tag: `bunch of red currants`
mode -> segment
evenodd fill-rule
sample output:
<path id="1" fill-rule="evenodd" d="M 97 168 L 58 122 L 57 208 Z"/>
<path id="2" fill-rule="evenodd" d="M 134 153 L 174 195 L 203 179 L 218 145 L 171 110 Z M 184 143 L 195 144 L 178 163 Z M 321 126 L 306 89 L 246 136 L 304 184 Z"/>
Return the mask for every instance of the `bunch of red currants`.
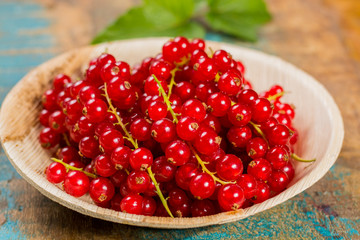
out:
<path id="1" fill-rule="evenodd" d="M 244 77 L 245 69 L 242 63 L 233 59 L 227 51 L 221 50 L 205 52 L 205 42 L 201 39 L 189 40 L 183 37 L 177 37 L 165 43 L 159 55 L 146 58 L 132 68 L 124 61 L 117 61 L 113 55 L 105 53 L 90 61 L 84 79 L 74 82 L 68 75 L 60 74 L 55 77 L 52 89 L 46 91 L 42 99 L 43 109 L 40 114 L 40 122 L 44 127 L 40 133 L 40 144 L 47 149 L 58 147 L 52 163 L 46 168 L 46 176 L 49 181 L 60 186 L 70 195 L 80 197 L 88 193 L 96 205 L 124 212 L 149 216 L 194 217 L 211 215 L 224 211 L 238 210 L 262 202 L 284 190 L 295 175 L 294 168 L 290 160 L 306 161 L 294 154 L 292 146 L 297 142 L 298 134 L 292 123 L 295 114 L 293 106 L 280 101 L 285 91 L 278 85 L 259 95 Z"/>

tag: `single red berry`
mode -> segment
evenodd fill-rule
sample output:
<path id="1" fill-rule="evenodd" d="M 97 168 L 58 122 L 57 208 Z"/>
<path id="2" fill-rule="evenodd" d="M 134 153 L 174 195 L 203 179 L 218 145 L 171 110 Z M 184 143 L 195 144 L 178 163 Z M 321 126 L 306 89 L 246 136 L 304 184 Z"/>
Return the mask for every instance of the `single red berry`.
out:
<path id="1" fill-rule="evenodd" d="M 219 134 L 220 133 L 222 129 L 221 124 L 218 118 L 214 116 L 211 114 L 206 114 L 205 119 L 201 122 L 201 126 L 203 126 L 211 128 L 217 133 Z"/>
<path id="2" fill-rule="evenodd" d="M 67 173 L 67 174 L 64 181 L 64 188 L 65 192 L 75 197 L 80 197 L 82 196 L 89 191 L 90 184 L 89 179 L 83 172 L 77 171 L 71 171 Z"/>
<path id="3" fill-rule="evenodd" d="M 236 156 L 232 154 L 226 154 L 223 158 L 219 159 L 216 164 L 216 171 L 219 177 L 227 181 L 233 181 L 239 178 L 243 171 L 243 165 L 241 159 Z"/>
<path id="4" fill-rule="evenodd" d="M 257 190 L 255 195 L 252 199 L 253 202 L 256 203 L 260 203 L 268 199 L 269 199 L 270 195 L 270 189 L 268 185 L 264 182 L 260 180 L 261 181 L 257 181 Z"/>
<path id="5" fill-rule="evenodd" d="M 42 126 L 47 127 L 49 126 L 49 116 L 53 113 L 51 112 L 50 111 L 46 109 L 42 109 L 42 111 L 41 111 L 39 116 L 39 120 Z"/>
<path id="6" fill-rule="evenodd" d="M 262 158 L 257 158 L 259 159 L 255 159 L 249 163 L 247 170 L 248 174 L 249 174 L 260 180 L 267 181 L 270 176 L 272 172 L 272 168 L 271 164 L 267 160 Z"/>
<path id="7" fill-rule="evenodd" d="M 199 127 L 199 125 L 198 121 L 190 117 L 182 117 L 179 121 L 176 126 L 176 131 L 178 136 L 182 139 L 187 141 L 191 141 L 195 139 L 197 135 Z"/>
<path id="8" fill-rule="evenodd" d="M 181 58 L 185 56 L 184 55 L 181 49 L 180 44 L 172 40 L 170 40 L 164 44 L 162 48 L 162 52 L 163 58 L 167 61 L 171 63 L 177 62 L 181 62 Z"/>
<path id="9" fill-rule="evenodd" d="M 164 102 L 158 101 L 154 101 L 149 104 L 148 111 L 149 117 L 154 121 L 156 121 L 165 118 L 167 115 L 167 106 Z"/>
<path id="10" fill-rule="evenodd" d="M 103 121 L 94 125 L 96 126 L 95 129 L 95 134 L 98 138 L 104 133 L 112 129 L 115 129 L 115 127 L 113 123 L 108 121 Z"/>
<path id="11" fill-rule="evenodd" d="M 264 157 L 267 152 L 268 148 L 268 144 L 267 143 L 264 139 L 259 137 L 255 137 L 250 140 L 249 141 L 246 146 L 246 149 L 248 156 L 254 159 L 256 158 L 260 158 Z"/>
<path id="12" fill-rule="evenodd" d="M 245 198 L 248 199 L 250 199 L 255 196 L 255 195 L 257 191 L 257 180 L 252 175 L 248 174 L 244 174 L 240 176 L 241 177 L 237 180 L 237 184 L 243 189 Z"/>
<path id="13" fill-rule="evenodd" d="M 214 180 L 209 174 L 205 173 L 199 173 L 191 179 L 189 186 L 190 191 L 196 199 L 205 199 L 209 197 L 214 193 L 215 189 L 215 182 Z"/>
<path id="14" fill-rule="evenodd" d="M 120 208 L 122 198 L 124 198 L 120 195 L 122 194 L 116 193 L 112 199 L 111 200 L 111 209 L 115 210 L 116 211 L 121 211 L 121 206 Z"/>
<path id="15" fill-rule="evenodd" d="M 153 156 L 151 152 L 146 148 L 141 147 L 134 150 L 130 155 L 129 161 L 132 168 L 133 169 L 137 171 L 139 170 L 144 171 L 153 164 Z"/>
<path id="16" fill-rule="evenodd" d="M 152 170 L 154 173 L 155 177 L 158 182 L 168 182 L 174 179 L 176 170 L 177 170 L 176 166 L 175 166 L 167 161 L 165 156 L 161 156 L 154 160 L 154 162 L 152 166 Z"/>
<path id="17" fill-rule="evenodd" d="M 45 92 L 42 97 L 42 104 L 44 108 L 50 111 L 53 111 L 58 109 L 57 100 L 57 94 L 58 94 L 55 90 L 51 89 L 50 89 L 46 91 Z"/>
<path id="18" fill-rule="evenodd" d="M 269 149 L 266 155 L 266 159 L 271 163 L 275 170 L 276 169 L 280 169 L 284 167 L 284 166 L 288 164 L 290 158 L 288 153 L 284 148 L 279 146 L 276 146 Z"/>
<path id="19" fill-rule="evenodd" d="M 131 124 L 130 129 L 132 136 L 136 139 L 140 141 L 145 141 L 150 139 L 151 137 L 151 125 L 148 120 L 147 120 L 143 118 L 140 118 L 136 120 Z"/>
<path id="20" fill-rule="evenodd" d="M 225 116 L 228 110 L 231 106 L 231 101 L 229 97 L 229 96 L 219 92 L 213 94 L 208 98 L 206 104 L 207 102 L 208 109 L 211 113 L 213 115 L 217 117 Z"/>
<path id="21" fill-rule="evenodd" d="M 124 170 L 119 170 L 114 173 L 114 174 L 109 177 L 110 180 L 114 186 L 115 187 L 120 188 L 122 183 L 126 180 L 128 175 L 127 174 Z"/>
<path id="22" fill-rule="evenodd" d="M 99 89 L 93 86 L 85 86 L 79 90 L 77 98 L 80 102 L 82 104 L 86 104 L 87 101 L 91 99 L 100 99 L 101 97 L 101 93 Z"/>
<path id="23" fill-rule="evenodd" d="M 129 165 L 130 157 L 130 156 L 132 152 L 130 148 L 126 146 L 119 146 L 112 151 L 110 159 L 116 169 L 120 170 L 123 169 L 127 169 Z"/>
<path id="24" fill-rule="evenodd" d="M 39 138 L 40 143 L 43 148 L 49 149 L 59 144 L 60 140 L 60 135 L 51 128 L 47 127 L 43 129 L 42 129 L 40 133 Z"/>
<path id="25" fill-rule="evenodd" d="M 161 60 L 159 61 L 155 61 L 150 65 L 149 72 L 152 76 L 153 74 L 158 78 L 160 78 L 165 80 L 169 78 L 170 77 L 172 68 L 170 64 L 167 62 Z"/>
<path id="26" fill-rule="evenodd" d="M 209 155 L 219 149 L 220 145 L 222 139 L 221 138 L 213 129 L 205 127 L 200 127 L 198 136 L 194 141 L 194 146 L 197 150 L 199 152 L 202 154 Z"/>
<path id="27" fill-rule="evenodd" d="M 215 84 L 216 83 L 210 82 L 208 83 L 202 83 L 196 86 L 195 93 L 195 98 L 196 98 L 203 102 L 206 102 L 210 95 L 219 91 Z"/>
<path id="28" fill-rule="evenodd" d="M 212 57 L 220 72 L 225 73 L 231 67 L 232 57 L 229 53 L 224 50 L 218 50 L 216 51 L 215 51 Z"/>
<path id="29" fill-rule="evenodd" d="M 269 119 L 272 114 L 273 110 L 273 106 L 271 105 L 270 101 L 265 98 L 259 98 L 255 100 L 251 106 L 252 110 L 252 120 L 257 123 L 265 122 L 265 121 Z"/>
<path id="30" fill-rule="evenodd" d="M 100 154 L 102 155 L 98 155 L 95 159 L 95 163 L 94 166 L 95 172 L 99 175 L 103 177 L 108 177 L 114 174 L 116 171 L 114 164 L 113 165 L 110 159 L 110 156 L 106 154 Z"/>
<path id="31" fill-rule="evenodd" d="M 267 131 L 267 135 L 266 135 L 268 140 L 271 145 L 285 145 L 288 143 L 292 133 L 290 132 L 289 128 L 282 124 L 279 124 L 272 127 L 272 128 Z"/>
<path id="32" fill-rule="evenodd" d="M 91 99 L 84 105 L 83 112 L 84 116 L 86 116 L 89 120 L 90 122 L 94 123 L 98 123 L 104 120 L 105 119 L 108 108 L 106 103 L 103 100 L 99 99 Z"/>
<path id="33" fill-rule="evenodd" d="M 242 83 L 242 77 L 239 75 L 233 70 L 229 70 L 221 76 L 218 82 L 218 89 L 229 96 L 236 96 L 241 89 Z"/>
<path id="34" fill-rule="evenodd" d="M 102 67 L 100 74 L 103 81 L 104 82 L 108 82 L 116 76 L 121 78 L 122 79 L 126 80 L 130 80 L 130 67 L 128 63 L 121 61 L 117 61 L 119 62 L 109 62 Z"/>
<path id="35" fill-rule="evenodd" d="M 271 190 L 275 192 L 279 192 L 283 191 L 286 187 L 288 185 L 289 181 L 287 174 L 282 171 L 278 170 L 274 170 L 276 171 L 273 171 L 268 181 L 268 184 Z"/>
<path id="36" fill-rule="evenodd" d="M 99 142 L 101 150 L 109 154 L 116 148 L 124 145 L 124 141 L 123 136 L 120 131 L 118 131 L 114 129 L 111 129 L 105 132 L 104 132 L 100 135 Z"/>
<path id="37" fill-rule="evenodd" d="M 75 160 L 80 160 L 80 155 L 79 157 L 78 150 L 74 147 L 70 146 L 66 146 L 58 150 L 57 154 L 59 159 L 61 159 L 63 162 L 68 163 Z"/>
<path id="38" fill-rule="evenodd" d="M 121 101 L 125 99 L 130 93 L 132 89 L 131 86 L 130 82 L 127 81 L 117 76 L 116 76 L 108 83 L 107 90 L 109 97 L 114 101 Z"/>
<path id="39" fill-rule="evenodd" d="M 91 181 L 90 186 L 89 192 L 90 196 L 95 203 L 105 203 L 110 201 L 113 197 L 115 193 L 115 188 L 111 181 L 108 179 L 103 177 L 99 177 Z"/>
<path id="40" fill-rule="evenodd" d="M 228 114 L 228 118 L 231 123 L 235 126 L 241 127 L 244 126 L 249 123 L 252 117 L 252 113 L 251 109 L 248 105 L 240 104 L 234 104 L 229 110 L 227 114 Z"/>
<path id="41" fill-rule="evenodd" d="M 252 133 L 249 127 L 247 126 L 243 126 L 245 127 L 231 127 L 228 132 L 227 134 L 227 138 L 231 144 L 235 147 L 241 148 L 246 146 L 246 145 L 252 137 Z"/>
<path id="42" fill-rule="evenodd" d="M 65 104 L 65 109 L 64 107 L 63 111 L 70 120 L 74 121 L 78 121 L 82 115 L 82 113 L 83 105 L 76 100 L 74 99 L 72 99 Z"/>
<path id="43" fill-rule="evenodd" d="M 130 193 L 124 197 L 121 201 L 120 208 L 121 206 L 121 211 L 127 213 L 141 215 L 143 211 L 143 198 L 141 195 L 134 193 Z"/>
<path id="44" fill-rule="evenodd" d="M 185 203 L 189 202 L 190 199 L 188 197 L 184 191 L 179 188 L 175 188 L 171 190 L 168 195 L 168 202 L 170 206 L 174 207 L 178 205 L 181 205 Z"/>
<path id="45" fill-rule="evenodd" d="M 65 115 L 62 111 L 56 110 L 58 111 L 54 111 L 49 117 L 49 127 L 53 130 L 58 133 L 63 133 L 66 131 L 65 122 Z"/>
<path id="46" fill-rule="evenodd" d="M 195 89 L 194 85 L 189 82 L 184 81 L 182 82 L 177 83 L 174 89 L 174 93 L 180 97 L 182 101 L 185 101 L 194 97 L 195 95 Z"/>
<path id="47" fill-rule="evenodd" d="M 160 94 L 159 93 L 159 87 L 158 83 L 155 80 L 153 76 L 152 75 L 148 77 L 147 77 L 144 84 L 144 91 L 148 96 L 152 96 Z M 168 92 L 168 88 L 167 83 L 165 79 L 161 78 L 158 76 L 156 76 L 165 92 Z"/>
<path id="48" fill-rule="evenodd" d="M 98 140 L 93 136 L 87 136 L 83 138 L 82 138 L 79 143 L 79 147 L 80 153 L 84 156 L 88 158 L 93 158 L 97 156 L 100 153 Z"/>
<path id="49" fill-rule="evenodd" d="M 146 172 L 142 171 L 132 171 L 127 178 L 127 184 L 132 193 L 142 193 L 146 191 L 147 190 L 151 180 L 150 179 L 149 175 Z"/>
<path id="50" fill-rule="evenodd" d="M 191 42 L 190 45 L 192 52 L 197 49 L 204 50 L 205 48 L 205 43 L 203 39 L 198 38 L 194 38 Z"/>
<path id="51" fill-rule="evenodd" d="M 210 58 L 203 57 L 199 59 L 198 60 L 193 66 L 194 70 L 193 80 L 195 80 L 201 83 L 208 82 L 212 81 L 215 77 L 218 71 L 217 67 L 215 64 L 214 60 Z"/>
<path id="52" fill-rule="evenodd" d="M 74 99 L 76 99 L 80 90 L 84 87 L 88 85 L 89 84 L 85 81 L 79 80 L 81 81 L 74 82 L 70 87 L 70 96 Z"/>
<path id="53" fill-rule="evenodd" d="M 238 103 L 240 104 L 249 105 L 249 106 L 253 105 L 258 98 L 258 94 L 254 90 L 250 89 L 245 89 L 241 91 L 240 91 L 238 95 Z"/>
<path id="54" fill-rule="evenodd" d="M 157 206 L 156 201 L 151 197 L 145 196 L 143 197 L 142 210 L 142 215 L 149 216 L 153 216 L 155 213 Z"/>
<path id="55" fill-rule="evenodd" d="M 285 172 L 289 180 L 289 182 L 293 179 L 295 174 L 295 170 L 292 163 L 290 162 L 289 161 L 286 165 L 279 169 L 280 170 L 284 172 L 284 174 Z"/>
<path id="56" fill-rule="evenodd" d="M 66 174 L 66 169 L 64 165 L 60 163 L 56 162 L 52 162 L 46 169 L 46 176 L 48 181 L 55 184 L 59 183 L 64 181 Z"/>
<path id="57" fill-rule="evenodd" d="M 180 166 L 183 165 L 189 161 L 191 152 L 189 147 L 187 144 L 180 140 L 175 140 L 168 145 L 166 149 L 165 154 L 167 161 L 176 166 Z"/>
<path id="58" fill-rule="evenodd" d="M 54 78 L 53 82 L 54 90 L 57 92 L 59 92 L 63 90 L 66 85 L 66 84 L 71 83 L 71 78 L 68 76 L 64 74 L 59 74 Z"/>
<path id="59" fill-rule="evenodd" d="M 244 193 L 241 187 L 235 184 L 228 184 L 221 187 L 220 188 L 218 194 L 218 201 L 221 208 L 225 211 L 234 211 L 239 210 L 242 206 L 245 200 Z"/>
<path id="60" fill-rule="evenodd" d="M 79 133 L 83 136 L 90 136 L 95 134 L 95 124 L 91 123 L 85 116 L 82 116 L 78 121 L 76 126 L 77 126 Z"/>
<path id="61" fill-rule="evenodd" d="M 203 103 L 196 99 L 191 99 L 187 101 L 182 105 L 181 112 L 182 117 L 186 117 L 185 116 L 191 117 L 199 121 L 200 122 L 205 118 L 206 114 L 206 110 L 204 105 L 203 104 Z"/>
<path id="62" fill-rule="evenodd" d="M 153 123 L 151 127 L 151 136 L 158 142 L 162 143 L 169 142 L 175 138 L 176 132 L 176 128 L 173 122 L 168 119 L 162 119 Z"/>

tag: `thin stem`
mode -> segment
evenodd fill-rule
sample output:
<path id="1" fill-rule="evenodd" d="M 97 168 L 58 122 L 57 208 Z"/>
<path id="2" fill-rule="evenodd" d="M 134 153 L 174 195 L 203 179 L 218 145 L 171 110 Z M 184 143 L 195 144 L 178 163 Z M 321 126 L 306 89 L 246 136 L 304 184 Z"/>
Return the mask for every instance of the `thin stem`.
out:
<path id="1" fill-rule="evenodd" d="M 65 142 L 68 147 L 72 146 L 71 145 L 69 140 L 66 134 L 64 133 L 63 132 L 63 137 Z"/>
<path id="2" fill-rule="evenodd" d="M 294 153 L 292 153 L 291 156 L 294 160 L 301 162 L 312 162 L 316 161 L 316 158 L 312 159 L 307 159 L 309 160 L 305 159 L 304 159 L 300 157 Z"/>
<path id="3" fill-rule="evenodd" d="M 269 146 L 268 141 L 269 140 L 267 140 L 265 135 L 262 130 L 258 127 L 258 125 L 254 123 L 251 121 L 249 122 L 253 127 L 261 136 L 266 142 Z"/>
<path id="4" fill-rule="evenodd" d="M 198 162 L 201 166 L 203 171 L 210 175 L 214 180 L 215 181 L 221 183 L 223 185 L 228 184 L 232 184 L 235 182 L 230 182 L 224 181 L 215 176 L 214 173 L 213 173 L 206 168 L 205 164 L 206 163 L 202 161 L 200 157 L 196 151 L 193 147 L 191 143 L 188 143 L 190 149 L 195 156 Z"/>
<path id="5" fill-rule="evenodd" d="M 171 71 L 171 78 L 169 86 L 169 89 L 167 97 L 170 98 L 172 91 L 172 89 L 175 84 L 176 87 L 175 76 L 176 72 L 180 69 L 177 67 L 176 67 L 172 70 Z"/>
<path id="6" fill-rule="evenodd" d="M 56 162 L 60 163 L 66 167 L 66 169 L 75 170 L 73 171 L 78 171 L 82 172 L 89 177 L 93 178 L 97 178 L 97 175 L 84 171 L 83 168 L 77 168 L 66 163 L 59 159 L 55 158 L 51 158 L 51 160 Z"/>
<path id="7" fill-rule="evenodd" d="M 104 90 L 106 99 L 108 103 L 109 107 L 108 111 L 112 113 L 116 118 L 118 122 L 119 123 L 115 123 L 119 125 L 120 125 L 122 129 L 126 135 L 127 137 L 126 139 L 131 142 L 135 149 L 138 148 L 138 144 L 136 140 L 134 140 L 131 134 L 127 131 L 126 126 L 122 123 L 121 118 L 117 112 L 115 107 L 112 104 L 112 102 L 107 92 L 107 85 L 108 84 L 104 83 Z"/>
<path id="8" fill-rule="evenodd" d="M 278 98 L 284 95 L 286 93 L 283 91 L 281 92 L 280 92 L 274 95 L 269 96 L 267 99 L 270 101 L 276 100 Z"/>
<path id="9" fill-rule="evenodd" d="M 167 106 L 168 110 L 171 114 L 173 118 L 173 122 L 178 123 L 178 119 L 176 114 L 171 107 L 172 104 L 171 103 L 169 100 L 169 99 L 160 82 L 157 77 L 154 74 L 152 75 L 154 79 L 157 83 L 159 88 L 159 91 L 163 98 L 165 103 Z"/>
<path id="10" fill-rule="evenodd" d="M 150 177 L 154 184 L 155 185 L 156 191 L 163 205 L 167 212 L 170 216 L 170 217 L 174 218 L 174 217 L 170 210 L 168 206 L 167 201 L 164 197 L 161 191 L 158 183 L 157 182 L 151 169 L 151 167 L 148 167 L 147 170 Z"/>

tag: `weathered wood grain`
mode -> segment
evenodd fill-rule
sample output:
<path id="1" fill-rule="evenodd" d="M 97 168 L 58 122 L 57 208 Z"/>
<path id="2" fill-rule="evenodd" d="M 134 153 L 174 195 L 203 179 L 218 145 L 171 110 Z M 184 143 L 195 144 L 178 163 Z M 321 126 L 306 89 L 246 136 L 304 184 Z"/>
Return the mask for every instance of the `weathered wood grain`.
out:
<path id="1" fill-rule="evenodd" d="M 0 239 L 129 239 L 150 238 L 163 239 L 167 238 L 208 239 L 212 238 L 259 239 L 360 239 L 360 128 L 359 124 L 360 108 L 358 103 L 360 90 L 360 25 L 360 2 L 356 0 L 339 1 L 335 0 L 268 0 L 268 6 L 273 15 L 273 21 L 262 29 L 260 40 L 254 44 L 239 44 L 256 48 L 279 56 L 312 74 L 329 90 L 340 107 L 345 123 L 345 139 L 342 151 L 335 167 L 319 182 L 304 193 L 277 207 L 240 222 L 221 226 L 181 231 L 145 229 L 110 223 L 84 216 L 63 207 L 44 197 L 23 180 L 19 176 L 9 164 L 2 151 L 0 155 L 0 219 L 2 224 L 0 228 Z M 137 1 L 102 1 L 98 0 L 84 1 L 39 1 L 0 1 L 1 23 L 7 20 L 8 28 L 0 23 L 0 99 L 2 100 L 11 87 L 30 69 L 54 55 L 74 47 L 87 44 L 91 37 L 130 5 Z M 59 10 L 61 5 L 68 11 L 72 11 L 77 18 L 76 28 L 71 28 L 73 22 L 63 23 L 64 14 Z M 216 35 L 218 39 L 228 40 L 223 37 Z"/>

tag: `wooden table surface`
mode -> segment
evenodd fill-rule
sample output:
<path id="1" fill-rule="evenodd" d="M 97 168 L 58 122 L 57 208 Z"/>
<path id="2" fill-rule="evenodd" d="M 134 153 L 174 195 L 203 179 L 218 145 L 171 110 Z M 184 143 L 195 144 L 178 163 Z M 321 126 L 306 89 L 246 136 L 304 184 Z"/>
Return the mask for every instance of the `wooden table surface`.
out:
<path id="1" fill-rule="evenodd" d="M 258 43 L 233 42 L 279 56 L 311 74 L 323 84 L 334 97 L 341 110 L 345 125 L 345 139 L 341 153 L 334 167 L 315 185 L 301 194 L 272 209 L 238 222 L 217 226 L 185 230 L 163 230 L 133 227 L 104 221 L 81 215 L 47 199 L 19 176 L 9 162 L 3 151 L 0 152 L 0 239 L 172 239 L 210 239 L 214 238 L 253 239 L 360 239 L 360 96 L 360 0 L 268 0 L 268 6 L 274 20 L 263 28 Z M 93 36 L 120 13 L 140 1 L 92 0 L 65 1 L 47 0 L 34 0 L 22 1 L 0 0 L 0 103 L 4 98 L 8 91 L 31 69 L 50 58 L 69 49 L 88 44 Z M 220 35 L 209 34 L 207 38 L 213 40 L 229 40 Z"/>

